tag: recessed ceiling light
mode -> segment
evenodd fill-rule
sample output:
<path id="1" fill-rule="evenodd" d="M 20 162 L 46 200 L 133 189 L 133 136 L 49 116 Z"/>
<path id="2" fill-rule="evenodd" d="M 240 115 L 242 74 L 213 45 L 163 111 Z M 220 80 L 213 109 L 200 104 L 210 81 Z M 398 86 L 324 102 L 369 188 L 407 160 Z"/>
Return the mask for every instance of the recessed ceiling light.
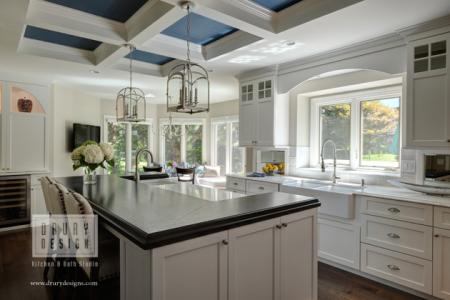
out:
<path id="1" fill-rule="evenodd" d="M 92 69 L 88 71 L 92 74 L 97 74 L 101 73 L 97 70 Z"/>
<path id="2" fill-rule="evenodd" d="M 297 48 L 303 44 L 301 43 L 297 43 L 293 41 L 289 41 L 283 40 L 282 41 L 271 43 L 256 49 L 251 50 L 251 52 L 270 54 L 279 54 L 296 49 Z"/>

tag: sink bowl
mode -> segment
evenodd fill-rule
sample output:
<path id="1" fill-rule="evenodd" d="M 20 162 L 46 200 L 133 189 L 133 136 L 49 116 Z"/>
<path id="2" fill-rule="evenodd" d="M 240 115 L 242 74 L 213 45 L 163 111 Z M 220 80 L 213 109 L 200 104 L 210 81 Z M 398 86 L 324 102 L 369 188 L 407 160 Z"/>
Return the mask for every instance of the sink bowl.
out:
<path id="1" fill-rule="evenodd" d="M 280 186 L 280 191 L 283 192 L 298 194 L 318 198 L 322 205 L 319 208 L 319 213 L 341 218 L 350 219 L 354 219 L 355 209 L 355 202 L 353 193 L 360 190 L 360 186 L 347 184 L 329 184 L 328 182 L 312 181 L 303 181 L 293 185 Z"/>
<path id="2" fill-rule="evenodd" d="M 140 176 L 140 180 L 152 180 L 156 179 L 169 178 L 168 174 L 167 173 L 153 172 L 149 172 L 145 173 L 141 173 Z M 134 182 L 134 175 L 123 175 L 125 176 L 121 176 L 119 177 L 129 180 L 133 180 Z"/>

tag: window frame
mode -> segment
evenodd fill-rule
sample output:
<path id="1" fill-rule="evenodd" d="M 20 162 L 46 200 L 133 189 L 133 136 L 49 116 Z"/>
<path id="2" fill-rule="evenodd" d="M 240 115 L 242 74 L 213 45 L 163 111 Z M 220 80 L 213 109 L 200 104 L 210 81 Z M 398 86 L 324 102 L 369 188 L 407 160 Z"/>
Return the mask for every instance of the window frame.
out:
<path id="1" fill-rule="evenodd" d="M 217 161 L 217 145 L 216 126 L 220 124 L 226 124 L 227 137 L 226 140 L 226 145 L 225 174 L 229 174 L 232 173 L 232 149 L 233 151 L 232 142 L 232 123 L 239 123 L 239 116 L 235 115 L 232 116 L 228 116 L 211 118 L 211 148 L 210 146 L 211 152 L 211 164 L 214 166 L 218 166 Z M 244 149 L 242 158 L 245 166 L 246 152 Z"/>
<path id="2" fill-rule="evenodd" d="M 395 85 L 386 87 L 361 90 L 347 93 L 324 96 L 314 97 L 310 98 L 310 117 L 310 167 L 320 167 L 320 153 L 321 149 L 320 140 L 321 135 L 320 116 L 320 107 L 325 105 L 342 104 L 349 103 L 351 106 L 351 116 L 350 120 L 351 124 L 350 143 L 350 165 L 337 164 L 339 168 L 355 170 L 392 170 L 399 171 L 400 167 L 395 168 L 379 166 L 380 167 L 370 166 L 365 166 L 361 165 L 362 155 L 362 135 L 361 102 L 365 101 L 386 99 L 391 98 L 399 98 L 400 106 L 399 120 L 400 126 L 400 132 L 399 147 L 401 150 L 403 137 L 403 123 L 402 125 L 404 105 L 402 94 L 402 85 Z M 402 160 L 399 156 L 399 162 Z"/>
<path id="3" fill-rule="evenodd" d="M 172 118 L 172 125 L 181 125 L 181 147 L 180 151 L 181 155 L 181 161 L 186 163 L 186 142 L 185 125 L 202 125 L 202 162 L 205 162 L 207 157 L 206 148 L 206 119 L 202 118 Z M 162 133 L 163 129 L 163 126 L 171 124 L 169 118 L 160 118 L 159 123 L 159 133 L 160 155 L 159 155 L 161 163 L 166 163 L 165 154 L 165 137 Z"/>
<path id="4" fill-rule="evenodd" d="M 119 123 L 126 124 L 125 149 L 125 172 L 135 172 L 131 168 L 133 159 L 132 154 L 133 149 L 132 148 L 132 125 L 136 123 L 129 122 L 125 122 L 119 121 L 118 123 L 116 116 L 104 115 L 103 126 L 103 130 L 102 141 L 106 143 L 108 142 L 108 128 L 107 123 L 110 122 L 117 124 Z M 149 126 L 148 135 L 149 146 L 148 149 L 150 151 L 154 154 L 154 123 L 152 118 L 148 118 L 143 122 L 139 122 L 138 125 L 145 125 Z"/>

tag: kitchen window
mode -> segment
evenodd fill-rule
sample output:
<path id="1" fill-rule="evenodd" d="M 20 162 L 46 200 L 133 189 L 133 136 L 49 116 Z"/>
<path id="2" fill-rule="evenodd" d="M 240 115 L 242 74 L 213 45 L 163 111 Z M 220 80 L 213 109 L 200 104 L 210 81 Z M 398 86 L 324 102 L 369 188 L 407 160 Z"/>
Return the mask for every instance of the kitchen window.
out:
<path id="1" fill-rule="evenodd" d="M 153 139 L 152 120 L 148 119 L 144 122 L 137 123 L 121 122 L 117 122 L 115 117 L 108 117 L 110 116 L 104 118 L 104 133 L 103 140 L 111 144 L 114 148 L 115 160 L 115 165 L 111 172 L 116 173 L 132 172 L 135 168 L 135 156 L 137 151 L 143 148 L 149 149 L 151 152 L 152 139 Z M 150 161 L 150 157 L 142 155 L 139 160 L 138 165 L 141 170 Z"/>
<path id="2" fill-rule="evenodd" d="M 401 140 L 401 124 L 400 120 L 401 98 L 401 86 L 368 90 L 326 97 L 311 98 L 311 144 L 310 163 L 312 167 L 319 166 L 322 143 L 329 139 L 336 143 L 337 164 L 341 167 L 355 169 L 361 168 L 370 169 L 398 170 L 400 158 Z M 333 148 L 328 145 L 324 151 L 325 163 L 330 164 L 333 160 Z"/>
<path id="3" fill-rule="evenodd" d="M 174 118 L 171 125 L 172 127 L 171 134 L 169 134 L 169 119 L 160 119 L 160 145 L 161 161 L 164 162 L 173 161 L 178 163 L 183 162 L 194 165 L 201 165 L 205 160 L 205 147 L 204 143 L 205 139 L 205 128 L 203 119 L 178 119 Z"/>
<path id="4" fill-rule="evenodd" d="M 239 126 L 238 117 L 225 117 L 223 118 L 218 118 L 212 119 L 211 134 L 212 164 L 215 166 L 220 166 L 220 175 L 223 176 L 228 173 L 243 173 L 245 170 L 245 149 L 240 147 L 239 146 Z"/>

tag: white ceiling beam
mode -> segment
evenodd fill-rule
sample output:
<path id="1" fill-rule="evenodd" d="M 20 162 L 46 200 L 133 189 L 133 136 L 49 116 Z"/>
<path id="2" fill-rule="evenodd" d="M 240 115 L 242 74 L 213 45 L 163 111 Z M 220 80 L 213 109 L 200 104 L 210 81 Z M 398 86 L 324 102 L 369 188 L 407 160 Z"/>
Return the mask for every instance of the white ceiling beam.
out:
<path id="1" fill-rule="evenodd" d="M 289 30 L 308 22 L 344 8 L 362 1 L 364 0 L 338 0 L 340 1 L 332 0 L 303 0 L 298 3 L 290 7 L 275 14 L 273 20 L 276 32 L 279 33 Z"/>
<path id="2" fill-rule="evenodd" d="M 154 76 L 161 77 L 163 76 L 161 70 L 161 66 L 138 61 L 133 61 L 133 73 L 137 73 Z M 129 72 L 129 60 L 125 58 L 121 58 L 120 60 L 116 61 L 116 63 L 111 67 L 114 69 Z"/>
<path id="3" fill-rule="evenodd" d="M 124 23 L 118 22 L 70 8 L 62 6 L 49 2 L 41 0 L 30 0 L 29 6 L 25 22 L 27 24 L 46 29 L 67 34 L 90 39 L 111 44 L 120 45 L 126 41 L 126 32 Z"/>
<path id="4" fill-rule="evenodd" d="M 142 45 L 140 49 L 146 51 L 165 56 L 170 57 L 181 60 L 185 60 L 187 48 L 186 42 L 187 41 L 161 34 L 158 34 L 153 38 Z M 197 62 L 204 62 L 205 59 L 202 53 L 202 46 L 196 44 L 190 43 L 190 52 L 191 60 Z"/>
<path id="5" fill-rule="evenodd" d="M 127 43 L 133 44 L 137 49 L 163 55 L 172 57 L 160 49 L 156 52 L 149 48 L 141 46 L 168 27 L 184 15 L 180 8 L 158 0 L 150 0 L 143 6 L 124 24 L 127 32 Z M 124 47 L 116 47 L 116 48 L 106 45 L 102 45 L 95 51 L 97 64 L 102 67 L 113 64 L 126 55 L 129 50 Z"/>
<path id="6" fill-rule="evenodd" d="M 210 60 L 233 51 L 237 50 L 259 41 L 263 39 L 262 38 L 243 31 L 238 31 L 233 33 L 227 36 L 209 44 L 203 47 L 203 54 L 206 60 Z"/>
<path id="7" fill-rule="evenodd" d="M 274 29 L 271 21 L 273 14 L 272 12 L 259 6 L 248 0 L 234 0 L 230 1 L 218 0 L 196 0 L 193 12 L 204 16 L 216 21 L 263 38 L 269 38 L 275 35 Z M 162 0 L 177 6 L 180 0 Z"/>
<path id="8" fill-rule="evenodd" d="M 54 44 L 27 38 L 23 38 L 20 43 L 18 48 L 18 52 L 23 54 L 27 54 L 50 58 L 61 60 L 74 62 L 87 65 L 93 65 L 95 62 L 95 58 L 94 54 L 90 51 L 59 45 Z"/>

